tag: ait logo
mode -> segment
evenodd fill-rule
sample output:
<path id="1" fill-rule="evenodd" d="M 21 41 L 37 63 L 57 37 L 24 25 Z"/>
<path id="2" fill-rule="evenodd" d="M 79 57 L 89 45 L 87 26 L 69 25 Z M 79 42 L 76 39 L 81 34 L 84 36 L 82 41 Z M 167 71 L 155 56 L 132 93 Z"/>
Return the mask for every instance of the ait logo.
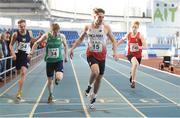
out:
<path id="1" fill-rule="evenodd" d="M 155 3 L 154 4 L 154 8 L 155 6 L 154 13 L 154 21 L 158 20 L 162 22 L 171 21 L 171 22 L 175 22 L 176 13 L 178 9 L 178 8 L 177 4 L 176 4 L 172 2 L 157 2 Z"/>
<path id="2" fill-rule="evenodd" d="M 26 38 L 22 38 L 22 41 L 25 42 L 26 40 Z"/>

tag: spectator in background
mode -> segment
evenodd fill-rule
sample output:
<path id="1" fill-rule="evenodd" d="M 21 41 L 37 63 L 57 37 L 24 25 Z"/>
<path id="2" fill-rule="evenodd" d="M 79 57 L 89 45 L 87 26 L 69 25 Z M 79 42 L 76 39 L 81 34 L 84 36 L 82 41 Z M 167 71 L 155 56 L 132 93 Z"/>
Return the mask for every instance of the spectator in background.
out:
<path id="1" fill-rule="evenodd" d="M 6 38 L 8 38 L 6 32 L 4 33 L 2 33 L 1 38 L 2 48 L 4 56 L 4 57 L 8 57 L 9 55 L 9 51 L 8 44 L 7 40 L 10 40 Z"/>
<path id="2" fill-rule="evenodd" d="M 7 45 L 7 48 L 8 52 L 7 57 L 11 56 L 10 55 L 10 50 L 9 46 L 10 42 L 10 34 L 9 30 L 5 32 L 6 36 L 5 41 Z M 6 65 L 6 69 L 10 69 L 10 61 L 12 60 L 8 59 L 7 60 Z M 9 75 L 9 72 L 6 74 Z"/>
<path id="3" fill-rule="evenodd" d="M 1 39 L 0 42 L 2 46 L 2 52 L 3 50 L 4 59 L 6 56 L 7 58 L 9 54 L 8 50 L 8 46 L 6 40 L 6 33 L 2 33 L 1 35 Z M 6 61 L 7 63 L 6 59 L 2 60 L 1 63 L 1 67 L 2 65 L 1 69 L 1 73 L 2 72 L 6 70 Z"/>
<path id="4" fill-rule="evenodd" d="M 6 34 L 6 42 L 8 46 L 8 53 L 9 51 L 8 55 L 10 56 L 10 48 L 9 47 L 11 35 L 9 31 L 7 31 Z"/>
<path id="5" fill-rule="evenodd" d="M 4 57 L 3 51 L 2 48 L 2 43 L 1 43 L 0 44 L 0 59 L 3 59 Z M 3 72 L 3 62 L 4 61 L 0 60 L 0 72 L 1 74 Z M 0 74 L 0 82 L 4 81 L 3 80 L 2 74 L 1 76 Z M 1 35 L 0 33 L 0 42 L 1 42 Z"/>

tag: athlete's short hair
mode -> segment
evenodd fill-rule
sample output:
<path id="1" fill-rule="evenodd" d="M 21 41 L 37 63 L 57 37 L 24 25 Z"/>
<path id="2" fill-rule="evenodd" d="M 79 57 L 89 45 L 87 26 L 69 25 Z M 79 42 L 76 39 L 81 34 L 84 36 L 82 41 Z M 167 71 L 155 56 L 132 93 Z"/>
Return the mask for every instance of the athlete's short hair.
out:
<path id="1" fill-rule="evenodd" d="M 24 19 L 20 19 L 18 22 L 18 24 L 25 23 L 26 23 L 26 20 Z"/>
<path id="2" fill-rule="evenodd" d="M 59 24 L 55 23 L 52 23 L 51 25 L 52 31 L 59 30 L 60 28 Z"/>
<path id="3" fill-rule="evenodd" d="M 140 22 L 138 21 L 134 21 L 133 24 L 135 24 L 139 26 L 140 24 Z"/>
<path id="4" fill-rule="evenodd" d="M 105 11 L 101 8 L 94 8 L 93 11 L 95 14 L 101 13 L 105 14 Z"/>

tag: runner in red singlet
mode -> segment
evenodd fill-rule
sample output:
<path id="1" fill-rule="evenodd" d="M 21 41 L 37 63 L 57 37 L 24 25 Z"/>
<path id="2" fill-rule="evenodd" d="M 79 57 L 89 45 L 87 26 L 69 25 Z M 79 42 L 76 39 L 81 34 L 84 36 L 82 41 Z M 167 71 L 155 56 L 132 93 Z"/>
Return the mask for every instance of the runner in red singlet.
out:
<path id="1" fill-rule="evenodd" d="M 141 62 L 142 56 L 142 47 L 144 48 L 148 47 L 146 46 L 146 42 L 143 35 L 139 32 L 138 33 L 138 29 L 140 24 L 138 21 L 134 21 L 136 22 L 133 22 L 132 27 L 132 32 L 128 32 L 121 40 L 120 39 L 117 45 L 121 44 L 121 43 L 127 39 L 128 41 L 128 50 L 127 57 L 130 62 L 132 65 L 130 75 L 131 73 L 130 78 L 131 88 L 135 88 L 136 75 L 136 71 Z"/>
<path id="2" fill-rule="evenodd" d="M 94 10 L 93 8 L 94 18 L 94 19 L 92 23 L 88 25 L 86 25 L 83 31 L 78 40 L 77 39 L 70 50 L 70 56 L 72 59 L 73 55 L 73 51 L 84 39 L 86 36 L 88 39 L 88 47 L 86 52 L 87 56 L 87 61 L 90 67 L 91 71 L 91 73 L 88 87 L 87 88 L 85 91 L 85 95 L 88 96 L 92 87 L 94 87 L 94 89 L 92 90 L 90 102 L 90 108 L 94 108 L 94 104 L 96 100 L 97 93 L 99 89 L 101 80 L 103 76 L 105 68 L 105 64 L 106 54 L 107 53 L 106 48 L 106 42 L 109 38 L 112 42 L 113 50 L 113 56 L 116 60 L 117 58 L 116 48 L 117 44 L 111 30 L 110 26 L 104 23 L 103 21 L 105 12 L 103 9 L 99 8 L 95 8 Z"/>

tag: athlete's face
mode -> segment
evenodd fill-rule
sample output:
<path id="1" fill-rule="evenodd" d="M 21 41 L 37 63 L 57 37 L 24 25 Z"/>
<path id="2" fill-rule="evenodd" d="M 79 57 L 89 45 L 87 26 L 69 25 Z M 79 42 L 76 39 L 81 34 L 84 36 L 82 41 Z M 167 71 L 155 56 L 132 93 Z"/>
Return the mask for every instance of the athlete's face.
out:
<path id="1" fill-rule="evenodd" d="M 17 26 L 19 26 L 19 30 L 21 33 L 25 33 L 26 29 L 26 23 L 24 22 L 21 23 Z"/>
<path id="2" fill-rule="evenodd" d="M 104 18 L 104 14 L 102 13 L 97 13 L 96 15 L 95 13 L 94 20 L 95 24 L 100 25 L 102 24 Z"/>
<path id="3" fill-rule="evenodd" d="M 137 24 L 133 24 L 132 27 L 132 29 L 133 33 L 137 33 L 139 26 Z"/>
<path id="4" fill-rule="evenodd" d="M 58 32 L 58 30 L 55 30 L 51 33 L 53 33 L 53 36 L 57 36 Z"/>

